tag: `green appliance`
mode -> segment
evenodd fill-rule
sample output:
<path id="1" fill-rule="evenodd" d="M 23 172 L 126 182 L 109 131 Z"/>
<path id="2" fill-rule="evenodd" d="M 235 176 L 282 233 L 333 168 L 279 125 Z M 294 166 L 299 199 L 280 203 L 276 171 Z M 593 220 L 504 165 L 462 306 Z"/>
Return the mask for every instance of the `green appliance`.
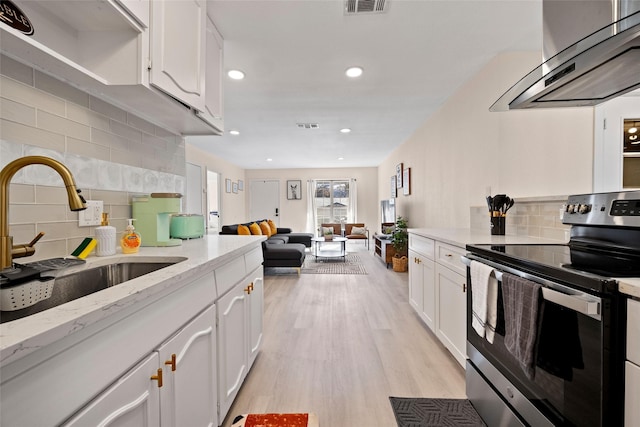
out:
<path id="1" fill-rule="evenodd" d="M 134 225 L 136 230 L 141 236 L 141 246 L 178 246 L 182 244 L 182 239 L 170 239 L 170 231 L 171 215 L 181 212 L 181 201 L 182 195 L 178 193 L 151 193 L 150 195 L 134 196 L 132 200 L 132 216 L 135 221 Z"/>

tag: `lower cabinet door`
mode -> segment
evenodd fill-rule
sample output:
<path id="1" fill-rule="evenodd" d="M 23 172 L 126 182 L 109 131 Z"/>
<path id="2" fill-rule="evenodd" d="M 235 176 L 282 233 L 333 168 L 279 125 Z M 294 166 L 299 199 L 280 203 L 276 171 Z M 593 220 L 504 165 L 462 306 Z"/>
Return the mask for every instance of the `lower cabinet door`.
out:
<path id="1" fill-rule="evenodd" d="M 260 349 L 262 341 L 264 296 L 264 284 L 262 274 L 262 268 L 259 268 L 259 274 L 252 280 L 253 288 L 249 297 L 249 303 L 250 307 L 249 312 L 250 316 L 249 325 L 249 358 L 248 365 L 250 370 Z"/>
<path id="2" fill-rule="evenodd" d="M 183 328 L 173 337 L 158 349 L 164 375 L 164 384 L 161 390 L 161 417 L 163 426 L 184 426 L 205 427 L 218 425 L 217 402 L 217 395 L 215 306 L 211 306 Z"/>
<path id="3" fill-rule="evenodd" d="M 217 346 L 218 350 L 218 394 L 220 406 L 219 411 L 219 420 L 224 419 L 234 399 L 237 394 L 248 371 L 248 339 L 247 310 L 249 294 L 249 282 L 242 282 L 233 288 L 225 295 L 219 299 L 217 304 L 218 310 Z"/>
<path id="4" fill-rule="evenodd" d="M 625 423 L 625 427 L 635 427 L 640 426 L 640 407 L 638 403 L 640 400 L 640 367 L 628 361 L 625 364 Z"/>
<path id="5" fill-rule="evenodd" d="M 438 309 L 436 326 L 437 325 L 436 335 L 448 349 L 462 366 L 465 366 L 466 352 L 466 278 L 459 274 L 441 265 L 436 263 L 436 281 L 437 305 Z"/>
<path id="6" fill-rule="evenodd" d="M 409 250 L 408 254 L 409 256 L 409 300 L 410 304 L 418 314 L 421 314 L 423 310 L 423 270 L 422 266 L 423 260 L 421 256 L 415 252 Z"/>
<path id="7" fill-rule="evenodd" d="M 154 352 L 108 389 L 101 394 L 82 410 L 63 425 L 76 427 L 85 426 L 134 427 L 156 427 L 160 425 L 160 403 L 158 382 L 149 379 L 157 373 L 159 362 L 158 354 Z"/>

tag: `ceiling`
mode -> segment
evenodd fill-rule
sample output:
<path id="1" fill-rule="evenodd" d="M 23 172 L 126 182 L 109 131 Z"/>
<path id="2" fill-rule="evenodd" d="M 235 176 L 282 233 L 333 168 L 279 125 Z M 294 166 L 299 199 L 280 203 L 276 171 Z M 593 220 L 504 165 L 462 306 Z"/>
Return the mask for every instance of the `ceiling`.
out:
<path id="1" fill-rule="evenodd" d="M 541 50 L 542 38 L 541 1 L 513 0 L 444 0 L 388 0 L 384 13 L 345 15 L 343 0 L 208 0 L 208 10 L 224 39 L 224 69 L 241 69 L 246 75 L 245 80 L 235 81 L 224 76 L 224 136 L 188 137 L 187 142 L 245 169 L 365 167 L 377 166 L 397 147 L 407 140 L 418 127 L 461 86 L 497 54 L 506 51 Z M 344 71 L 354 65 L 364 68 L 364 74 L 358 78 L 346 78 Z M 297 123 L 318 123 L 318 129 L 298 128 Z M 345 135 L 338 131 L 348 127 L 353 131 Z M 229 135 L 228 130 L 239 130 L 239 135 Z"/>

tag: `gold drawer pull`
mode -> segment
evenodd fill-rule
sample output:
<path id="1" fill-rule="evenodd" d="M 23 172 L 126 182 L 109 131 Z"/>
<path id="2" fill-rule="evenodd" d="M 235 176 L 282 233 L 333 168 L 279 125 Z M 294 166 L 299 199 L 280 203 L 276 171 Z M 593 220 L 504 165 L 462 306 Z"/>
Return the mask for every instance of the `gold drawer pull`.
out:
<path id="1" fill-rule="evenodd" d="M 160 367 L 157 371 L 157 375 L 151 376 L 150 379 L 153 380 L 157 380 L 158 388 L 161 388 L 163 384 L 163 379 L 162 370 Z"/>
<path id="2" fill-rule="evenodd" d="M 165 365 L 170 365 L 171 367 L 171 371 L 175 371 L 176 369 L 176 354 L 172 354 L 171 356 L 171 360 L 169 360 L 165 361 Z"/>
<path id="3" fill-rule="evenodd" d="M 248 286 L 243 290 L 248 294 L 252 293 L 251 292 L 251 288 L 252 287 Z"/>

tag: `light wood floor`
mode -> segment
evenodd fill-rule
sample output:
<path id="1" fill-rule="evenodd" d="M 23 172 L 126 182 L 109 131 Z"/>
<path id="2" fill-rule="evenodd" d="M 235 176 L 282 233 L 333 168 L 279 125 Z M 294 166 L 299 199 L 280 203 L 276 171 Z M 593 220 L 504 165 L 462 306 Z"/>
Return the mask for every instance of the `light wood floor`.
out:
<path id="1" fill-rule="evenodd" d="M 265 302 L 263 347 L 223 425 L 229 427 L 234 416 L 244 413 L 285 412 L 316 412 L 322 427 L 396 427 L 388 396 L 465 398 L 464 371 L 437 339 L 422 323 L 408 303 L 408 273 L 395 273 L 360 244 L 349 242 L 348 251 L 359 250 L 358 254 L 366 268 L 368 275 L 307 274 L 286 276 L 265 276 Z"/>

